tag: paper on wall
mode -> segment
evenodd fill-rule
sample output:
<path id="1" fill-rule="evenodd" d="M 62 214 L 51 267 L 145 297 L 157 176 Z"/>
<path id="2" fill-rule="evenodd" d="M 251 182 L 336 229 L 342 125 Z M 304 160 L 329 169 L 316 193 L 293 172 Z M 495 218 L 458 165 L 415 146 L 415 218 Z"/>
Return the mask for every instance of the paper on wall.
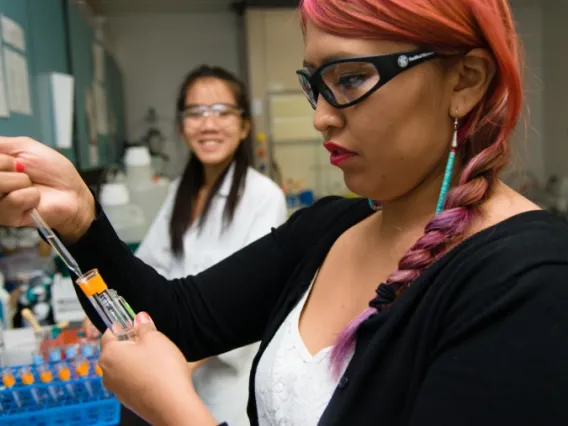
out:
<path id="1" fill-rule="evenodd" d="M 108 114 L 107 107 L 106 90 L 102 85 L 98 83 L 94 83 L 94 98 L 95 114 L 97 126 L 97 133 L 101 135 L 108 135 Z"/>
<path id="2" fill-rule="evenodd" d="M 6 74 L 6 78 L 8 97 L 8 104 L 11 111 L 23 114 L 31 115 L 32 113 L 30 96 L 29 77 L 26 57 L 22 54 L 5 47 L 4 50 L 4 55 Z"/>
<path id="3" fill-rule="evenodd" d="M 4 76 L 4 70 L 2 52 L 0 49 L 0 117 L 5 118 L 10 116 L 6 87 L 6 84 Z"/>
<path id="4" fill-rule="evenodd" d="M 53 115 L 55 127 L 55 146 L 59 148 L 72 148 L 72 135 L 73 123 L 74 101 L 74 76 L 61 73 L 52 73 L 48 76 L 51 88 L 51 95 Z"/>
<path id="5" fill-rule="evenodd" d="M 1 16 L 2 36 L 5 43 L 10 45 L 13 47 L 25 52 L 26 48 L 25 36 L 24 32 L 23 27 L 13 20 L 3 15 Z"/>

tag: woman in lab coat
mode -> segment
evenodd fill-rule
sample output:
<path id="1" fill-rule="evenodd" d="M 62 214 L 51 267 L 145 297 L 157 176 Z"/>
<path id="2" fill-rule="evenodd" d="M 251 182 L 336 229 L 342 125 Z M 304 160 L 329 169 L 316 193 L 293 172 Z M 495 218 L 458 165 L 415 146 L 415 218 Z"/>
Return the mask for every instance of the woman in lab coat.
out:
<path id="1" fill-rule="evenodd" d="M 172 183 L 169 195 L 135 255 L 169 278 L 176 278 L 198 273 L 269 232 L 271 228 L 279 225 L 286 220 L 286 204 L 283 192 L 274 182 L 250 167 L 250 132 L 251 126 L 250 109 L 245 86 L 230 73 L 219 67 L 202 66 L 189 73 L 181 86 L 177 101 L 178 131 L 192 153 L 181 177 Z M 193 376 L 196 389 L 216 418 L 230 421 L 230 425 L 249 425 L 246 410 L 250 367 L 257 348 L 254 344 L 211 358 L 194 366 Z"/>

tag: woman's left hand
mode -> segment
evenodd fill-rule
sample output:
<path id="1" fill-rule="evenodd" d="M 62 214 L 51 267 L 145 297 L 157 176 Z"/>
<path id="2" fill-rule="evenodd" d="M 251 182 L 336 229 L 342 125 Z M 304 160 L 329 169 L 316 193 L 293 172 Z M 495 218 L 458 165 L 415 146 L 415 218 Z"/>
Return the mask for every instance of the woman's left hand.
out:
<path id="1" fill-rule="evenodd" d="M 217 423 L 199 399 L 193 387 L 187 361 L 177 347 L 165 336 L 157 331 L 150 317 L 145 313 L 137 314 L 135 327 L 136 337 L 132 340 L 120 341 L 109 331 L 105 332 L 101 341 L 101 353 L 99 364 L 103 372 L 103 381 L 106 388 L 115 394 L 118 400 L 147 421 L 154 425 L 216 425 Z"/>

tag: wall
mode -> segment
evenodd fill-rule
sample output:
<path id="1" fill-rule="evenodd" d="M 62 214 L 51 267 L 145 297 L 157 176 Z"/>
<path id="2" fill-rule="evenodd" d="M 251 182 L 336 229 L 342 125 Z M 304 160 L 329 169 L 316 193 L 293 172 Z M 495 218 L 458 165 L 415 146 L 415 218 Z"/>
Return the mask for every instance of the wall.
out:
<path id="1" fill-rule="evenodd" d="M 518 172 L 536 177 L 540 182 L 544 182 L 548 175 L 545 154 L 544 123 L 543 119 L 545 100 L 545 86 L 543 82 L 544 74 L 544 56 L 543 21 L 544 17 L 542 7 L 535 4 L 526 4 L 514 8 L 514 15 L 525 53 L 524 84 L 525 103 L 522 117 L 512 138 L 513 156 L 512 167 Z"/>
<path id="2" fill-rule="evenodd" d="M 29 23 L 31 30 L 30 36 L 31 46 L 33 50 L 33 68 L 38 77 L 52 72 L 69 73 L 69 62 L 65 48 L 66 40 L 63 4 L 61 0 L 48 0 L 40 2 L 35 2 L 28 0 L 29 4 L 28 8 L 29 16 Z M 51 95 L 41 92 L 45 89 L 45 85 L 38 84 L 34 94 L 38 107 L 34 114 L 37 118 L 41 129 L 40 136 L 41 140 L 48 145 L 55 146 L 55 127 L 50 103 Z M 72 148 L 59 150 L 72 160 L 75 160 L 75 154 Z M 35 79 L 33 83 L 37 84 L 39 80 Z"/>
<path id="3" fill-rule="evenodd" d="M 34 49 L 32 41 L 32 33 L 29 21 L 28 5 L 27 1 L 9 0 L 0 0 L 0 12 L 20 25 L 24 32 L 26 45 L 26 51 L 24 52 L 7 47 L 12 51 L 24 54 L 27 60 L 29 88 L 29 92 L 32 111 L 32 115 L 11 112 L 9 118 L 0 118 L 0 134 L 8 136 L 28 136 L 33 138 L 37 138 L 41 137 L 39 118 L 36 110 L 37 106 L 37 86 L 35 78 L 35 70 Z M 7 91 L 9 90 L 7 79 L 7 71 L 4 58 L 4 52 L 2 52 L 2 65 L 4 68 L 4 84 Z"/>
<path id="4" fill-rule="evenodd" d="M 41 75 L 51 72 L 58 72 L 67 73 L 69 69 L 65 48 L 65 30 L 63 10 L 63 4 L 61 0 L 47 0 L 35 3 L 31 0 L 0 0 L 0 12 L 15 21 L 23 28 L 25 35 L 26 49 L 24 53 L 27 60 L 29 89 L 30 93 L 31 111 L 30 115 L 11 112 L 10 118 L 0 118 L 0 134 L 7 136 L 26 136 L 38 139 L 51 146 L 55 145 L 49 94 L 42 92 L 39 81 Z M 65 154 L 73 158 L 72 150 L 65 150 Z M 6 71 L 4 67 L 4 78 L 6 78 Z"/>
<path id="5" fill-rule="evenodd" d="M 567 53 L 568 31 L 568 2 L 543 1 L 543 19 L 545 24 L 543 28 L 543 50 L 544 110 L 543 116 L 544 154 L 547 171 L 550 175 L 554 174 L 568 176 L 568 80 L 568 57 Z"/>
<path id="6" fill-rule="evenodd" d="M 184 164 L 187 151 L 181 143 L 177 143 L 177 136 L 174 131 L 175 103 L 179 86 L 187 72 L 196 66 L 205 63 L 220 65 L 240 75 L 242 70 L 239 58 L 243 46 L 238 43 L 239 39 L 237 17 L 234 13 L 222 13 L 133 15 L 125 17 L 110 17 L 105 25 L 109 32 L 117 59 L 124 73 L 126 114 L 126 130 L 129 141 L 136 141 L 148 130 L 143 120 L 150 106 L 155 108 L 160 118 L 158 125 L 160 129 L 170 142 L 167 151 L 174 162 L 168 168 L 171 175 L 176 175 Z"/>
<path id="7" fill-rule="evenodd" d="M 532 0 L 516 0 L 513 9 L 526 52 L 525 85 L 526 102 L 523 117 L 513 137 L 514 167 L 517 171 L 525 171 L 543 181 L 547 178 L 550 172 L 564 170 L 563 162 L 568 156 L 560 153 L 568 152 L 568 144 L 563 142 L 566 132 L 566 120 L 562 118 L 568 98 L 568 84 L 563 84 L 561 88 L 553 82 L 560 82 L 568 73 L 568 61 L 562 53 L 567 44 L 557 42 L 568 39 L 566 22 L 568 5 L 551 5 L 549 1 L 544 7 Z M 246 13 L 247 44 L 252 96 L 260 101 L 265 99 L 270 89 L 298 90 L 299 86 L 294 71 L 301 66 L 303 51 L 302 36 L 298 25 L 297 12 L 290 9 L 274 10 L 254 9 Z M 294 175 L 314 183 L 317 171 L 324 167 L 327 174 L 332 167 L 327 167 L 321 157 L 324 152 L 321 148 L 299 144 L 285 147 L 279 146 L 274 148 L 275 157 L 286 174 Z M 262 131 L 268 131 L 266 111 L 263 104 L 263 114 L 255 117 L 255 126 Z M 342 178 L 339 174 L 325 176 L 325 180 L 332 180 L 324 192 L 342 189 L 337 180 Z M 564 62 L 560 68 L 557 63 L 560 59 Z M 544 85 L 543 80 L 549 84 Z"/>
<path id="8" fill-rule="evenodd" d="M 301 67 L 303 56 L 303 39 L 299 24 L 297 12 L 292 9 L 250 9 L 245 15 L 249 76 L 251 96 L 256 106 L 254 121 L 256 131 L 265 134 L 270 141 L 272 129 L 269 124 L 269 102 L 267 97 L 271 91 L 302 93 L 295 71 Z M 321 147 L 321 138 L 309 137 L 294 143 L 269 143 L 268 173 L 278 178 L 271 166 L 276 166 L 284 179 L 282 183 L 288 186 L 295 184 L 290 179 L 304 186 L 314 189 L 318 196 L 333 193 L 347 193 L 340 170 L 329 166 L 329 157 Z M 308 107 L 306 114 L 314 115 Z M 304 105 L 308 105 L 307 100 L 303 100 Z"/>
<path id="9" fill-rule="evenodd" d="M 56 146 L 55 136 L 54 111 L 52 105 L 52 95 L 47 76 L 54 72 L 74 75 L 74 118 L 72 148 L 56 148 L 73 161 L 77 167 L 83 171 L 105 166 L 115 161 L 115 156 L 118 149 L 112 135 L 116 133 L 118 138 L 123 127 L 121 118 L 123 107 L 120 98 L 122 76 L 109 54 L 105 51 L 108 77 L 102 86 L 109 85 L 108 90 L 107 104 L 98 104 L 112 110 L 112 119 L 118 129 L 112 134 L 97 134 L 89 138 L 85 104 L 85 90 L 92 88 L 94 80 L 92 50 L 94 32 L 89 19 L 79 8 L 79 3 L 63 0 L 0 0 L 0 12 L 18 23 L 24 29 L 26 45 L 25 54 L 27 61 L 31 107 L 31 114 L 11 113 L 10 118 L 0 118 L 0 135 L 11 136 L 26 136 L 39 140 L 52 147 Z M 113 103 L 112 108 L 108 108 L 109 101 Z M 13 49 L 4 43 L 6 49 Z M 94 151 L 96 161 L 91 157 Z M 90 147 L 89 140 L 93 142 Z"/>

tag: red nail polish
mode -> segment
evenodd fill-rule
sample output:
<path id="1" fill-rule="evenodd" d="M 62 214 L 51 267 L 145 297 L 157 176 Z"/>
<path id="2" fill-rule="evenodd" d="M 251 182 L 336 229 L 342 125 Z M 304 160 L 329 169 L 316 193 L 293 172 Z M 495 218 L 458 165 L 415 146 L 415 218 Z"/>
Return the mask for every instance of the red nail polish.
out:
<path id="1" fill-rule="evenodd" d="M 15 168 L 16 166 L 16 171 L 20 173 L 22 173 L 24 171 L 24 167 L 22 163 L 18 161 L 16 161 Z"/>

